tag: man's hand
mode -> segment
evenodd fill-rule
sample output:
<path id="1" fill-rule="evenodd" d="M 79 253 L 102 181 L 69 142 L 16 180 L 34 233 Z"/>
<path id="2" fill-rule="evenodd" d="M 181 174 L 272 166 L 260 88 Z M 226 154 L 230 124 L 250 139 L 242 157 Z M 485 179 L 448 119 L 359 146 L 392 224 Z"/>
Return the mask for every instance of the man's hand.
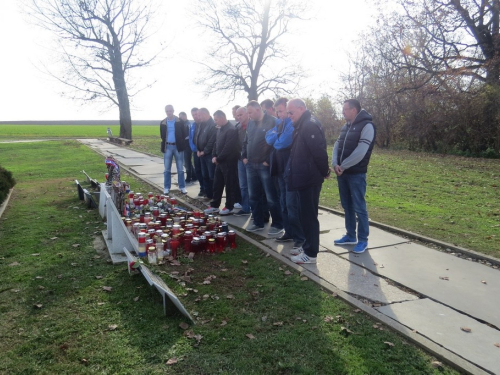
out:
<path id="1" fill-rule="evenodd" d="M 343 169 L 338 165 L 337 164 L 334 168 L 334 171 L 337 176 L 341 176 L 343 172 Z"/>
<path id="2" fill-rule="evenodd" d="M 215 157 L 212 158 L 212 163 L 215 164 L 217 164 L 217 158 Z"/>
<path id="3" fill-rule="evenodd" d="M 246 158 L 242 160 L 245 165 L 248 163 L 248 158 L 247 160 Z"/>
<path id="4" fill-rule="evenodd" d="M 204 151 L 197 151 L 197 156 L 200 157 L 204 155 Z"/>

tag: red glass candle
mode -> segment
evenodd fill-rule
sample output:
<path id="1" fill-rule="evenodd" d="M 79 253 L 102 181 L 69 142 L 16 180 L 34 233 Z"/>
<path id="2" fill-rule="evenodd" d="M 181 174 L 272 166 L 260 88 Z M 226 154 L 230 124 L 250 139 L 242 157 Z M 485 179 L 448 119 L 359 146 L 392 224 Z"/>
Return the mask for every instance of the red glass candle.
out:
<path id="1" fill-rule="evenodd" d="M 214 238 L 210 238 L 208 241 L 208 252 L 211 253 L 215 253 L 217 249 L 216 246 L 216 240 Z"/>
<path id="2" fill-rule="evenodd" d="M 217 250 L 218 252 L 222 252 L 224 250 L 225 246 L 225 242 L 226 234 L 224 233 L 218 233 L 216 239 L 217 246 Z"/>
<path id="3" fill-rule="evenodd" d="M 177 251 L 180 244 L 180 242 L 177 236 L 174 236 L 170 241 L 171 256 L 175 259 L 177 258 Z"/>
<path id="4" fill-rule="evenodd" d="M 234 231 L 230 230 L 228 233 L 228 240 L 230 248 L 234 249 L 235 248 L 237 247 L 236 240 L 236 233 Z"/>

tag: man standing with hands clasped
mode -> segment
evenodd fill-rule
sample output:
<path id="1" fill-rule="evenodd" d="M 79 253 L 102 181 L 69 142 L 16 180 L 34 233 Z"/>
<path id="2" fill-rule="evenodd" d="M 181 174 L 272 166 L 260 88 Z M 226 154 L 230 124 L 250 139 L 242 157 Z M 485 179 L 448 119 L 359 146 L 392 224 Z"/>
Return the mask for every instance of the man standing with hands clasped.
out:
<path id="1" fill-rule="evenodd" d="M 307 109 L 303 99 L 293 99 L 288 102 L 287 112 L 292 121 L 294 128 L 292 146 L 284 176 L 288 190 L 297 192 L 299 202 L 300 222 L 305 239 L 302 247 L 293 249 L 290 252 L 292 261 L 299 264 L 316 263 L 319 250 L 319 233 L 320 229 L 318 217 L 319 195 L 325 178 L 329 178 L 330 172 L 325 138 L 321 123 Z"/>
<path id="2" fill-rule="evenodd" d="M 339 137 L 334 146 L 332 161 L 332 165 L 337 176 L 340 199 L 345 212 L 345 220 L 346 234 L 341 238 L 334 241 L 334 245 L 357 245 L 351 250 L 355 253 L 362 253 L 368 248 L 369 222 L 365 199 L 366 187 L 366 174 L 375 139 L 375 128 L 372 122 L 372 116 L 361 107 L 360 102 L 354 99 L 347 99 L 343 105 L 343 115 L 347 122 L 342 128 Z"/>

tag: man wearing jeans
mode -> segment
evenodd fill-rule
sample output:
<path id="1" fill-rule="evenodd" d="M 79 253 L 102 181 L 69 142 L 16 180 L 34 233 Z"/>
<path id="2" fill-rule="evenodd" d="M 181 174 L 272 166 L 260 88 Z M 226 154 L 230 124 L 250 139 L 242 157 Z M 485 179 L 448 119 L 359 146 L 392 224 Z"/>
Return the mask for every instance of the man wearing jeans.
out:
<path id="1" fill-rule="evenodd" d="M 200 108 L 198 111 L 198 117 L 201 122 L 195 133 L 195 140 L 194 142 L 197 148 L 197 156 L 199 157 L 201 166 L 201 172 L 203 180 L 203 186 L 205 190 L 206 199 L 213 199 L 213 185 L 215 168 L 215 164 L 212 163 L 212 154 L 216 136 L 216 125 L 207 108 Z"/>
<path id="2" fill-rule="evenodd" d="M 167 116 L 160 124 L 160 135 L 162 140 L 161 147 L 161 151 L 164 155 L 164 194 L 169 194 L 171 187 L 171 173 L 172 159 L 175 158 L 178 177 L 178 185 L 180 190 L 183 194 L 187 194 L 184 175 L 183 164 L 184 157 L 183 152 L 185 150 L 186 144 L 185 140 L 188 135 L 187 128 L 184 122 L 174 115 L 174 109 L 172 105 L 167 105 L 165 109 Z"/>
<path id="3" fill-rule="evenodd" d="M 254 225 L 246 230 L 249 231 L 259 231 L 263 229 L 266 216 L 266 210 L 269 209 L 272 219 L 272 223 L 268 233 L 270 235 L 280 235 L 283 231 L 283 224 L 278 194 L 273 180 L 270 173 L 269 162 L 269 158 L 272 147 L 266 143 L 265 136 L 267 132 L 275 126 L 275 118 L 264 113 L 261 107 L 257 101 L 250 101 L 247 106 L 247 110 L 250 120 L 248 124 L 245 138 L 242 149 L 242 159 L 247 169 L 247 176 L 249 192 L 249 199 L 253 217 Z"/>
<path id="4" fill-rule="evenodd" d="M 240 202 L 241 208 L 233 214 L 236 216 L 248 216 L 251 214 L 250 209 L 248 186 L 246 167 L 242 160 L 241 155 L 241 148 L 240 150 L 240 157 L 238 161 L 238 172 L 239 184 L 241 196 L 241 200 Z M 239 141 L 241 146 L 244 140 L 249 119 L 246 107 L 239 107 L 236 111 L 236 117 L 238 121 L 236 128 L 238 132 Z"/>
<path id="5" fill-rule="evenodd" d="M 366 187 L 366 174 L 375 139 L 375 128 L 372 122 L 372 116 L 362 108 L 358 100 L 348 98 L 343 105 L 343 114 L 347 122 L 342 128 L 339 137 L 334 146 L 332 161 L 332 165 L 337 176 L 340 199 L 345 212 L 345 220 L 346 234 L 341 238 L 334 241 L 334 245 L 356 245 L 353 249 L 353 253 L 362 253 L 368 248 L 369 222 L 365 199 Z"/>

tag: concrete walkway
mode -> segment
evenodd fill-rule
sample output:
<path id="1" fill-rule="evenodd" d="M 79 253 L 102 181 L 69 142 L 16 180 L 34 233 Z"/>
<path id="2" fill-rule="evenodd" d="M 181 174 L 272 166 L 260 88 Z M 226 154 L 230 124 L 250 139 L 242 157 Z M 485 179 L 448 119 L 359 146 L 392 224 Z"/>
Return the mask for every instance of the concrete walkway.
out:
<path id="1" fill-rule="evenodd" d="M 430 351 L 470 373 L 500 373 L 500 270 L 438 251 L 374 227 L 370 227 L 369 251 L 359 255 L 348 252 L 352 246 L 333 246 L 333 240 L 344 235 L 344 217 L 320 209 L 319 217 L 321 230 L 318 264 L 298 266 L 291 264 L 289 252 L 293 243 L 280 244 L 267 234 L 268 226 L 257 234 L 262 237 L 258 245 L 267 247 L 266 251 L 274 252 L 275 257 L 299 270 L 323 286 L 334 285 L 333 290 L 343 291 L 339 295 L 410 338 L 413 341 L 425 346 Z M 99 140 L 79 140 L 103 156 L 113 155 L 121 165 L 163 192 L 163 162 L 161 158 L 148 155 Z M 253 224 L 250 217 L 225 216 L 224 218 L 231 226 L 244 229 Z M 187 188 L 189 197 L 195 198 L 200 189 L 198 184 Z M 176 176 L 172 174 L 172 190 L 175 195 Z"/>

